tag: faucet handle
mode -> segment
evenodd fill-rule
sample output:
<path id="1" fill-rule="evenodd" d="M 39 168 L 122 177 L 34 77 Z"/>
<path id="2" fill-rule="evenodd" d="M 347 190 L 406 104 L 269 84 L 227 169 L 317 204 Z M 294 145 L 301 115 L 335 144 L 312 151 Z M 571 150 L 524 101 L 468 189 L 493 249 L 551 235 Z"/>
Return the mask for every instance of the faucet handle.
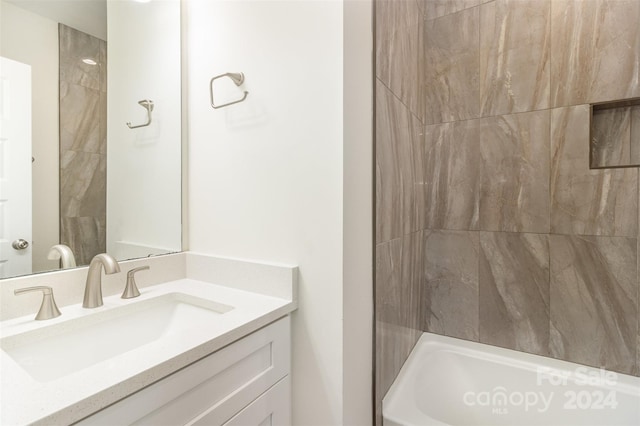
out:
<path id="1" fill-rule="evenodd" d="M 151 268 L 148 266 L 141 266 L 143 267 L 138 267 L 131 270 L 127 272 L 127 277 L 126 286 L 121 297 L 121 298 L 126 299 L 138 297 L 140 294 L 135 281 L 135 273 L 142 270 L 147 270 Z"/>
<path id="2" fill-rule="evenodd" d="M 45 320 L 54 318 L 60 316 L 61 314 L 54 300 L 52 288 L 47 286 L 35 286 L 24 288 L 14 290 L 14 294 L 18 295 L 30 292 L 38 291 L 42 291 L 43 297 L 40 308 L 34 320 Z"/>

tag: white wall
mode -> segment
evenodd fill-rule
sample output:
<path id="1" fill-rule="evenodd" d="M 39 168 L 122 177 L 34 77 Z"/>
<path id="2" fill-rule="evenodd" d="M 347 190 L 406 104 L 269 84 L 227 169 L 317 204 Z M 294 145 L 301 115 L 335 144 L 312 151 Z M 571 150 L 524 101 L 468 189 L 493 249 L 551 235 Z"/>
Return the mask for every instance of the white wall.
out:
<path id="1" fill-rule="evenodd" d="M 17 7 L 4 1 L 0 1 L 0 55 L 30 65 L 32 70 L 32 155 L 36 160 L 32 165 L 33 208 L 32 249 L 32 265 L 34 271 L 58 269 L 58 261 L 47 261 L 48 250 L 59 241 L 59 166 L 58 87 L 58 23 Z"/>
<path id="2" fill-rule="evenodd" d="M 107 251 L 119 259 L 138 257 L 141 246 L 150 247 L 149 253 L 181 250 L 181 149 L 180 4 L 179 0 L 167 0 L 144 3 L 124 1 L 108 2 L 108 77 L 107 208 Z M 151 126 L 130 130 L 125 123 L 140 124 L 147 122 L 146 112 L 137 102 L 147 98 L 154 102 L 153 119 Z"/>
<path id="3" fill-rule="evenodd" d="M 344 228 L 343 294 L 344 312 L 343 361 L 344 425 L 373 425 L 372 399 L 373 367 L 373 220 L 373 143 L 373 74 L 372 65 L 373 51 L 372 0 L 351 0 L 344 2 L 344 156 L 343 164 L 344 174 Z"/>
<path id="4" fill-rule="evenodd" d="M 189 238 L 191 250 L 218 255 L 296 264 L 300 267 L 299 308 L 293 318 L 293 425 L 371 424 L 371 195 L 370 82 L 370 36 L 358 39 L 369 53 L 354 60 L 364 79 L 346 101 L 343 51 L 345 18 L 342 1 L 253 1 L 189 0 L 188 7 L 189 97 Z M 244 72 L 249 96 L 243 103 L 216 111 L 209 106 L 209 78 L 225 72 Z M 241 90 L 223 82 L 216 83 L 217 103 L 241 94 Z M 344 100 L 347 107 L 364 109 L 355 115 L 356 127 L 344 126 Z M 355 20 L 371 22 L 370 1 L 365 6 Z M 355 221 L 360 225 L 353 234 L 342 229 Z M 343 180 L 349 176 L 358 180 L 348 189 Z M 343 310 L 354 314 L 348 328 L 342 319 L 349 316 Z M 343 264 L 344 259 L 358 262 L 354 268 Z M 370 136 L 352 138 L 365 128 Z M 355 239 L 348 248 L 345 237 Z M 353 150 L 347 149 L 346 143 L 353 143 Z"/>

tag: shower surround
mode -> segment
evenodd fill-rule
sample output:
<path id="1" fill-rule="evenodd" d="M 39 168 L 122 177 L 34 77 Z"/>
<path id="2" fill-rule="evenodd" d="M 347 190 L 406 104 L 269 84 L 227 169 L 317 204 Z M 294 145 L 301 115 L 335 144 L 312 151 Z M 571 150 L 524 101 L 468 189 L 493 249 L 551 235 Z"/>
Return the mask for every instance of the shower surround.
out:
<path id="1" fill-rule="evenodd" d="M 106 42 L 90 35 L 59 23 L 60 140 L 60 242 L 69 246 L 73 252 L 78 265 L 87 265 L 95 255 L 106 251 L 106 135 L 107 131 Z M 92 59 L 96 64 L 86 64 L 82 59 Z"/>
<path id="2" fill-rule="evenodd" d="M 589 169 L 590 104 L 640 97 L 640 3 L 636 0 L 426 0 L 390 1 L 376 0 L 376 406 L 379 423 L 381 400 L 423 330 L 640 376 L 640 348 L 638 294 L 639 185 L 637 168 Z"/>

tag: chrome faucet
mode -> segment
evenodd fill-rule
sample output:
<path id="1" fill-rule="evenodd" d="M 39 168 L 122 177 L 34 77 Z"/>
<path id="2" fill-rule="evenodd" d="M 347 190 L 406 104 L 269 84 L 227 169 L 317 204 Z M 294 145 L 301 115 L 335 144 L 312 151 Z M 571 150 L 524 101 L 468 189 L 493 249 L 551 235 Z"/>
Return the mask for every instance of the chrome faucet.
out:
<path id="1" fill-rule="evenodd" d="M 103 266 L 106 274 L 111 274 L 120 272 L 120 268 L 118 262 L 111 256 L 105 253 L 97 255 L 91 260 L 88 271 L 85 288 L 83 304 L 83 308 L 95 308 L 103 305 L 101 277 L 102 268 Z"/>

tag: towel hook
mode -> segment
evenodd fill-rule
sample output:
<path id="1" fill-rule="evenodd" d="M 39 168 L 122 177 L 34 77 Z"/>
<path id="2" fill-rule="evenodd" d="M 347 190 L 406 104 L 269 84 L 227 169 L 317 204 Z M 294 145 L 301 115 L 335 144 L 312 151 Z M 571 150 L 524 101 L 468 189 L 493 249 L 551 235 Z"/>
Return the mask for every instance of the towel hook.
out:
<path id="1" fill-rule="evenodd" d="M 152 120 L 152 114 L 151 114 L 154 108 L 154 101 L 145 99 L 138 102 L 139 106 L 140 105 L 147 110 L 148 116 L 148 122 L 140 125 L 131 126 L 131 122 L 126 122 L 127 126 L 131 129 L 148 126 L 151 124 Z"/>
<path id="2" fill-rule="evenodd" d="M 210 81 L 210 96 L 211 104 L 212 108 L 217 109 L 238 103 L 239 103 L 245 100 L 249 92 L 245 90 L 242 98 L 241 99 L 224 104 L 220 105 L 215 105 L 214 101 L 213 92 L 213 86 L 214 80 L 224 77 L 228 77 L 234 82 L 236 86 L 240 86 L 244 81 L 244 75 L 241 71 L 240 73 L 227 73 L 223 74 L 213 77 Z"/>

